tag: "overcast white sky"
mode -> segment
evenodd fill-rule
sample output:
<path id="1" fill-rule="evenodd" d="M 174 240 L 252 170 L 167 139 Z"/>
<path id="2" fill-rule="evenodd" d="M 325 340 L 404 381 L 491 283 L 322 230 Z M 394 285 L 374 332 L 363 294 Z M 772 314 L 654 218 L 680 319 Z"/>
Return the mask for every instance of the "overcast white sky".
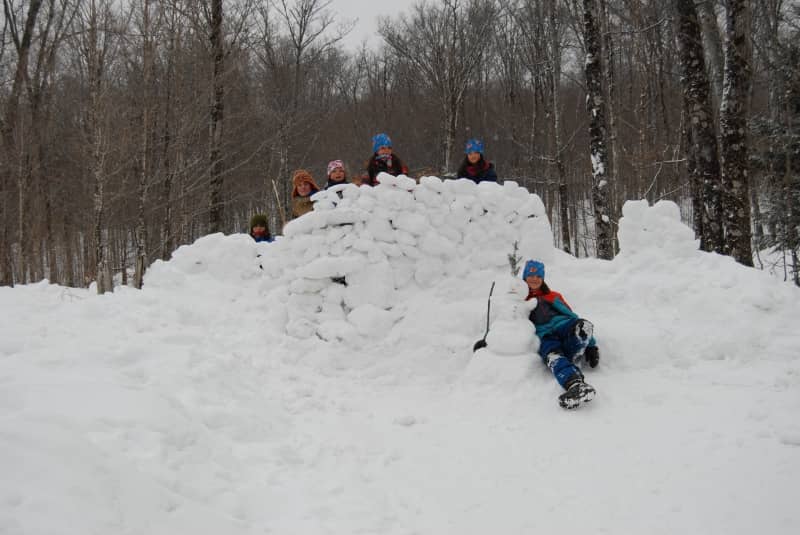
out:
<path id="1" fill-rule="evenodd" d="M 381 39 L 376 35 L 379 17 L 393 17 L 400 13 L 405 12 L 416 0 L 395 0 L 388 2 L 377 0 L 332 0 L 329 8 L 336 16 L 336 20 L 340 22 L 349 19 L 358 19 L 353 30 L 344 41 L 345 46 L 352 50 L 358 48 L 363 40 L 367 40 L 369 46 L 377 46 Z"/>

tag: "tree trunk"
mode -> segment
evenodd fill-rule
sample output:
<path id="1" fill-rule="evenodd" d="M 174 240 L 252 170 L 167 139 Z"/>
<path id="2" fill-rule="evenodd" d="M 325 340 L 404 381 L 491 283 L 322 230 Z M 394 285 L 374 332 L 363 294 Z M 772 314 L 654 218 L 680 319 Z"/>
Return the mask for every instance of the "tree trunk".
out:
<path id="1" fill-rule="evenodd" d="M 724 186 L 723 207 L 725 233 L 724 252 L 743 264 L 753 266 L 752 256 L 748 172 L 748 103 L 751 84 L 750 53 L 750 12 L 747 0 L 726 0 L 727 24 L 726 30 L 724 90 L 720 116 L 722 177 Z"/>
<path id="2" fill-rule="evenodd" d="M 693 9 L 696 4 L 696 13 L 702 28 L 702 40 L 703 48 L 705 53 L 704 58 L 708 67 L 713 85 L 713 99 L 712 103 L 719 104 L 722 96 L 724 72 L 724 61 L 723 50 L 721 42 L 721 35 L 717 19 L 717 15 L 715 9 L 715 1 L 709 0 L 703 0 L 696 3 L 693 2 Z"/>
<path id="3" fill-rule="evenodd" d="M 222 197 L 223 170 L 222 153 L 222 135 L 224 111 L 223 99 L 224 95 L 223 75 L 224 65 L 224 44 L 222 31 L 223 13 L 222 0 L 212 0 L 211 25 L 210 39 L 213 53 L 213 73 L 212 77 L 213 97 L 211 108 L 209 128 L 210 146 L 209 164 L 210 170 L 209 232 L 213 233 L 222 231 L 223 204 Z"/>
<path id="4" fill-rule="evenodd" d="M 17 55 L 17 61 L 12 85 L 0 123 L 0 133 L 2 137 L 2 148 L 7 171 L 0 176 L 3 182 L 2 191 L 4 205 L 7 193 L 11 186 L 9 179 L 14 161 L 20 162 L 19 158 L 13 157 L 16 152 L 15 133 L 20 127 L 18 117 L 20 109 L 20 98 L 27 81 L 30 49 L 37 18 L 42 4 L 42 0 L 30 0 L 23 30 L 20 39 L 17 27 L 12 35 Z M 13 263 L 5 221 L 0 221 L 3 225 L 5 237 L 0 255 L 6 259 L 7 267 L 0 283 L 11 285 L 15 282 L 10 265 Z M 19 255 L 16 282 L 25 282 L 25 252 L 29 249 L 24 235 L 18 235 Z M 13 6 L 7 1 L 3 1 L 5 23 L 15 24 L 11 13 Z M 24 210 L 25 185 L 18 195 L 18 209 Z M 25 169 L 19 164 L 17 170 L 17 182 L 24 181 Z M 21 213 L 18 222 L 18 229 L 22 228 L 21 221 L 23 217 Z M 18 137 L 23 137 L 21 132 Z"/>
<path id="5" fill-rule="evenodd" d="M 136 250 L 133 286 L 141 290 L 146 267 L 147 251 L 147 222 L 145 218 L 145 208 L 147 200 L 147 193 L 151 164 L 149 160 L 151 128 L 151 116 L 150 88 L 152 72 L 152 46 L 150 34 L 150 0 L 143 0 L 143 20 L 142 24 L 143 34 L 143 64 L 142 123 L 139 180 L 138 189 L 138 203 L 136 233 Z"/>
<path id="6" fill-rule="evenodd" d="M 701 32 L 694 0 L 676 0 L 675 5 L 677 13 L 677 36 L 681 68 L 684 107 L 687 113 L 687 160 L 690 164 L 688 171 L 694 185 L 693 208 L 696 214 L 695 230 L 699 236 L 701 249 L 707 251 L 722 252 L 723 237 L 722 216 L 722 183 L 716 135 L 710 96 L 710 86 L 706 71 Z"/>
<path id="7" fill-rule="evenodd" d="M 93 205 L 93 213 L 94 219 L 93 232 L 95 255 L 97 294 L 113 291 L 113 282 L 109 260 L 108 230 L 105 225 L 105 185 L 106 181 L 105 164 L 105 132 L 102 114 L 104 63 L 103 52 L 99 43 L 100 26 L 97 16 L 95 3 L 91 2 L 88 32 L 88 81 L 90 89 L 89 117 L 91 162 L 90 167 L 94 184 Z"/>
<path id="8" fill-rule="evenodd" d="M 609 209 L 609 182 L 606 176 L 608 160 L 607 155 L 605 109 L 602 86 L 602 62 L 599 30 L 597 25 L 598 13 L 596 0 L 583 0 L 584 22 L 583 32 L 586 50 L 585 72 L 587 87 L 587 97 L 586 102 L 589 119 L 590 153 L 593 179 L 592 188 L 592 198 L 594 206 L 594 219 L 597 244 L 597 257 L 604 259 L 612 259 L 614 236 Z"/>

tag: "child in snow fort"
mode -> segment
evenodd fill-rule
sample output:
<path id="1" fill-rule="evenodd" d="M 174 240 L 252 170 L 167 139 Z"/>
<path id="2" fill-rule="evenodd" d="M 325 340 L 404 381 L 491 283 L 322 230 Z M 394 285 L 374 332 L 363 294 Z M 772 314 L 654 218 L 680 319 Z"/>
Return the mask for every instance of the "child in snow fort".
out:
<path id="1" fill-rule="evenodd" d="M 268 223 L 266 215 L 262 214 L 255 214 L 250 221 L 250 236 L 257 242 L 272 242 L 273 239 L 269 231 Z"/>
<path id="2" fill-rule="evenodd" d="M 493 164 L 484 158 L 484 146 L 482 141 L 478 139 L 471 139 L 467 141 L 465 148 L 465 158 L 457 172 L 457 178 L 468 178 L 477 183 L 488 181 L 497 182 L 497 176 Z"/>
<path id="3" fill-rule="evenodd" d="M 294 172 L 293 179 L 292 202 L 292 219 L 297 218 L 309 212 L 313 209 L 313 203 L 310 197 L 319 190 L 310 173 L 304 169 L 299 169 Z"/>
<path id="4" fill-rule="evenodd" d="M 333 160 L 328 163 L 327 168 L 327 176 L 328 180 L 325 189 L 327 189 L 337 185 L 345 184 L 347 183 L 345 166 L 342 160 Z"/>
<path id="5" fill-rule="evenodd" d="M 393 153 L 392 142 L 388 135 L 383 132 L 374 136 L 372 140 L 373 144 L 373 154 L 367 164 L 367 173 L 362 178 L 362 185 L 367 185 L 374 186 L 378 184 L 376 180 L 377 175 L 382 172 L 395 176 L 402 174 L 408 174 L 408 169 L 398 156 Z"/>
<path id="6" fill-rule="evenodd" d="M 591 401 L 595 394 L 595 389 L 584 382 L 584 376 L 576 363 L 582 355 L 591 368 L 597 367 L 599 360 L 599 353 L 593 334 L 593 325 L 573 312 L 561 294 L 551 290 L 544 281 L 545 267 L 542 262 L 528 259 L 521 274 L 529 289 L 526 301 L 534 298 L 538 301 L 528 317 L 535 326 L 536 333 L 540 340 L 539 355 L 550 369 L 558 382 L 566 391 L 559 396 L 559 403 L 563 408 L 570 409 L 576 408 L 583 402 Z"/>

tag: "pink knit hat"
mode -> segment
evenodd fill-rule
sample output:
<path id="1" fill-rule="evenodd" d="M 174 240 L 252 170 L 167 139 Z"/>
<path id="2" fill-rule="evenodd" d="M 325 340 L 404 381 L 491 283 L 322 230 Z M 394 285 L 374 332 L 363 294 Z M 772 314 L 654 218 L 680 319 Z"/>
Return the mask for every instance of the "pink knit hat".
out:
<path id="1" fill-rule="evenodd" d="M 327 175 L 330 176 L 331 172 L 338 168 L 340 168 L 344 171 L 346 171 L 345 166 L 342 160 L 333 160 L 328 163 L 327 168 Z"/>

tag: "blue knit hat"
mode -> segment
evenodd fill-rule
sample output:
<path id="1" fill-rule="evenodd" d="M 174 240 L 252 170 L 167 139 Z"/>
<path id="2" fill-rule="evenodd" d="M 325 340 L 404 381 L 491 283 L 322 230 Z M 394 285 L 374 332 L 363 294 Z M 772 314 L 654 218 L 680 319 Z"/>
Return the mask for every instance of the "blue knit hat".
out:
<path id="1" fill-rule="evenodd" d="M 470 154 L 468 153 L 474 152 L 482 154 L 484 153 L 484 144 L 480 139 L 474 138 L 467 141 L 465 148 L 465 154 Z"/>
<path id="2" fill-rule="evenodd" d="M 522 275 L 522 279 L 525 280 L 529 276 L 538 276 L 544 279 L 545 277 L 545 267 L 543 263 L 539 261 L 535 260 L 528 260 L 525 264 Z"/>
<path id="3" fill-rule="evenodd" d="M 392 142 L 388 135 L 384 133 L 379 133 L 372 138 L 373 146 L 373 152 L 377 152 L 381 147 L 392 147 Z"/>

